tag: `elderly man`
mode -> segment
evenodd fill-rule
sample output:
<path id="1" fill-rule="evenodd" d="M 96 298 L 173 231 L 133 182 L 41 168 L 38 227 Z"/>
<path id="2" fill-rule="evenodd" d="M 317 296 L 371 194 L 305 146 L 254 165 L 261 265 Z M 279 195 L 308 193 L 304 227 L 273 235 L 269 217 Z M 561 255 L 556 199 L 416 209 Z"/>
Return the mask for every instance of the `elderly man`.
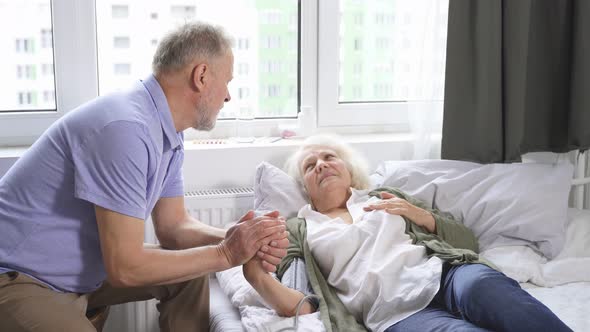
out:
<path id="1" fill-rule="evenodd" d="M 284 222 L 277 212 L 255 218 L 251 211 L 227 231 L 202 224 L 187 214 L 183 202 L 183 130 L 192 127 L 199 130 L 213 129 L 219 111 L 231 98 L 226 85 L 232 80 L 233 58 L 230 41 L 221 28 L 201 23 L 189 23 L 168 34 L 160 43 L 153 60 L 153 74 L 127 91 L 95 99 L 70 112 L 49 128 L 0 180 L 0 326 L 7 331 L 96 331 L 84 314 L 89 310 L 108 305 L 154 298 L 159 300 L 160 326 L 163 331 L 208 331 L 208 273 L 243 264 L 255 255 L 262 258 L 266 269 L 271 272 L 285 254 L 288 243 Z M 161 247 L 143 244 L 144 221 L 151 215 Z"/>

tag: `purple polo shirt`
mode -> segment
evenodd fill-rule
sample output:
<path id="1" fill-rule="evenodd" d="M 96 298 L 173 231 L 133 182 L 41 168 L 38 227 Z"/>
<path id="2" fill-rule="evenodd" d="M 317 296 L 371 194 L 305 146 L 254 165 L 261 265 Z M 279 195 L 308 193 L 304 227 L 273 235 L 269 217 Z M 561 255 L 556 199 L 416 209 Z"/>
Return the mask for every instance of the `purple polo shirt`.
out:
<path id="1" fill-rule="evenodd" d="M 159 197 L 174 197 L 183 195 L 182 165 L 184 156 L 182 132 L 176 132 L 165 96 L 155 77 L 151 76 L 128 91 L 98 98 L 85 104 L 70 112 L 52 125 L 0 180 L 0 273 L 12 270 L 22 272 L 43 282 L 58 290 L 81 293 L 86 293 L 97 289 L 106 278 L 106 272 L 103 264 L 94 209 L 95 205 L 143 220 L 147 219 Z"/>

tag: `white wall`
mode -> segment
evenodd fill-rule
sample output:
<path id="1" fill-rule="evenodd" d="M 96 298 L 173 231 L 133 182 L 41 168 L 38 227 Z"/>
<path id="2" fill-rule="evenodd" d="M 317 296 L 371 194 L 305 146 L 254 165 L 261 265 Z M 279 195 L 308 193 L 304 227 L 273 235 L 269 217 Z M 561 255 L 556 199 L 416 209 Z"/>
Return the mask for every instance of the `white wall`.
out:
<path id="1" fill-rule="evenodd" d="M 296 148 L 300 141 L 290 139 L 273 143 L 261 144 L 235 144 L 203 145 L 195 144 L 190 141 L 185 143 L 185 158 L 183 171 L 185 182 L 185 190 L 242 187 L 253 186 L 256 166 L 264 160 L 281 168 L 288 157 Z M 408 142 L 408 137 L 401 135 L 367 135 L 356 137 L 345 138 L 368 159 L 371 172 L 381 160 L 398 160 L 409 159 L 412 155 L 413 145 Z M 17 159 L 18 152 L 6 157 L 0 156 L 0 176 L 2 176 Z M 431 157 L 436 159 L 436 153 Z"/>

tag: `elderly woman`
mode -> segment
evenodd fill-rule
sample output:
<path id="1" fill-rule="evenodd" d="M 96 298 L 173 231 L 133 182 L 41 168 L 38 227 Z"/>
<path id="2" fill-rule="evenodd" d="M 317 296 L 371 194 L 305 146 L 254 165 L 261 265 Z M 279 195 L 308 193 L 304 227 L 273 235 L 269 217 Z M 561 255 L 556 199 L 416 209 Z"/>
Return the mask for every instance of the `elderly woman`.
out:
<path id="1" fill-rule="evenodd" d="M 518 283 L 492 268 L 477 255 L 478 245 L 473 233 L 450 215 L 428 207 L 423 203 L 394 188 L 381 188 L 370 192 L 367 173 L 353 150 L 335 138 L 324 136 L 309 137 L 287 163 L 287 170 L 302 186 L 309 198 L 309 203 L 300 210 L 297 218 L 288 221 L 290 245 L 287 255 L 278 266 L 278 276 L 284 279 L 298 269 L 306 271 L 309 281 L 288 287 L 265 272 L 260 259 L 266 255 L 261 254 L 244 265 L 244 276 L 267 302 L 281 315 L 293 316 L 300 303 L 300 314 L 313 312 L 319 308 L 322 321 L 328 331 L 506 331 L 572 331 L 545 306 L 519 287 Z M 310 288 L 322 301 L 302 301 Z"/>

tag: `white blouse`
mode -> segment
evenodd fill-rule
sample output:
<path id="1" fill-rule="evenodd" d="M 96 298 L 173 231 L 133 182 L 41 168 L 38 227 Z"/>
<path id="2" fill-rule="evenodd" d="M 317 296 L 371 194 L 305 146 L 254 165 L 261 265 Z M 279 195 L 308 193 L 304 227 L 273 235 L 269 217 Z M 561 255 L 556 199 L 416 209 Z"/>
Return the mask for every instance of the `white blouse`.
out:
<path id="1" fill-rule="evenodd" d="M 425 247 L 418 245 L 413 245 L 411 239 L 405 232 L 405 222 L 402 217 L 381 211 L 364 212 L 362 207 L 380 198 L 368 196 L 368 190 L 361 191 L 352 189 L 352 195 L 346 204 L 354 223 L 348 224 L 340 218 L 333 219 L 314 210 L 308 204 L 301 209 L 298 216 L 307 220 L 307 239 L 311 252 L 328 283 L 335 288 L 340 299 L 351 314 L 372 331 L 381 331 L 426 307 L 432 300 L 439 290 L 442 267 L 442 261 L 436 257 L 427 258 Z"/>

